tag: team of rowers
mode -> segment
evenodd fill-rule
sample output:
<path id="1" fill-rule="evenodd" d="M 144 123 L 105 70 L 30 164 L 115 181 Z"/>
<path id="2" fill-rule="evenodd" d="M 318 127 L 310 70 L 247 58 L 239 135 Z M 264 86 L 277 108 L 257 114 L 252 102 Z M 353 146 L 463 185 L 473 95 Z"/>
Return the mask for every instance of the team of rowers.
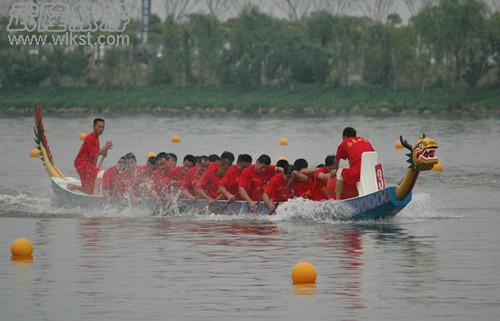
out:
<path id="1" fill-rule="evenodd" d="M 324 163 L 314 168 L 309 168 L 307 160 L 301 158 L 291 164 L 285 159 L 281 159 L 275 164 L 271 164 L 271 159 L 267 154 L 260 155 L 254 163 L 252 157 L 247 154 L 241 154 L 237 158 L 230 152 L 225 151 L 220 155 L 200 156 L 186 155 L 181 165 L 177 166 L 178 158 L 174 153 L 162 152 L 148 159 L 146 164 L 138 166 L 135 156 L 131 153 L 122 156 L 115 165 L 104 171 L 100 170 L 97 161 L 99 156 L 105 157 L 113 143 L 109 140 L 101 150 L 98 139 L 104 130 L 104 119 L 95 119 L 93 132 L 87 135 L 75 160 L 75 167 L 81 179 L 81 186 L 71 186 L 70 189 L 79 189 L 88 194 L 103 194 L 109 202 L 119 202 L 128 196 L 133 204 L 152 201 L 161 204 L 165 204 L 178 197 L 189 200 L 206 199 L 209 205 L 223 199 L 231 202 L 235 200 L 246 201 L 250 209 L 254 212 L 259 201 L 264 201 L 272 213 L 279 203 L 295 197 L 300 197 L 316 201 L 331 199 L 343 199 L 357 196 L 356 184 L 359 180 L 362 152 L 373 151 L 371 144 L 364 138 L 356 135 L 356 131 L 351 126 L 344 129 L 342 142 L 338 147 L 336 155 L 327 155 Z M 349 168 L 339 168 L 339 159 L 349 160 Z"/>

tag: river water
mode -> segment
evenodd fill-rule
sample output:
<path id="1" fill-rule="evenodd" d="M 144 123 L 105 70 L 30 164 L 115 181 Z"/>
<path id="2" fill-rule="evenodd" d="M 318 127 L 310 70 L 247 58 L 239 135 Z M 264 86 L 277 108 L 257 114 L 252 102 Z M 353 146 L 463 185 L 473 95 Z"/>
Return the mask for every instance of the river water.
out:
<path id="1" fill-rule="evenodd" d="M 271 217 L 182 214 L 174 217 L 154 217 L 136 210 L 88 210 L 61 208 L 54 203 L 48 180 L 39 161 L 28 156 L 33 146 L 32 117 L 0 118 L 0 320 L 327 320 L 498 320 L 500 316 L 500 119 L 436 119 L 429 115 L 383 118 L 332 116 L 321 118 L 231 118 L 136 116 L 107 116 L 107 127 L 103 139 L 112 138 L 115 146 L 105 163 L 108 167 L 126 152 L 134 152 L 142 161 L 148 151 L 173 151 L 182 157 L 187 153 L 199 154 L 220 153 L 225 150 L 257 156 L 266 152 L 275 160 L 282 155 L 291 159 L 305 157 L 312 166 L 320 163 L 327 154 L 335 151 L 343 126 L 354 126 L 362 136 L 368 137 L 379 153 L 389 184 L 395 184 L 405 175 L 405 153 L 392 147 L 400 133 L 412 143 L 423 132 L 437 139 L 440 146 L 438 154 L 445 171 L 423 173 L 417 183 L 411 204 L 393 219 L 385 222 L 340 222 L 326 212 L 318 216 L 312 203 L 297 201 L 281 208 Z M 44 120 L 48 138 L 56 162 L 66 175 L 73 176 L 72 162 L 80 144 L 78 133 L 88 131 L 92 116 L 56 117 L 48 115 Z M 299 261 L 309 261 L 317 267 L 318 280 L 314 288 L 299 288 L 291 285 L 290 270 Z M 10 243 L 19 236 L 33 240 L 35 250 L 33 263 L 19 263 L 10 260 Z M 168 138 L 175 133 L 181 134 L 182 142 L 174 146 Z M 278 146 L 279 136 L 288 137 L 289 146 Z"/>

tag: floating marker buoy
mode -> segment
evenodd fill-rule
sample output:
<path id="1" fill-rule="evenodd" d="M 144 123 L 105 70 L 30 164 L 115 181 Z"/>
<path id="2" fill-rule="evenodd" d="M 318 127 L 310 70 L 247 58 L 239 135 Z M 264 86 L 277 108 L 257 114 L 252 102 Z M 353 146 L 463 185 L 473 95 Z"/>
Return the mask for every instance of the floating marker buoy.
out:
<path id="1" fill-rule="evenodd" d="M 394 148 L 400 150 L 398 149 L 403 149 L 404 147 L 399 139 L 394 143 Z"/>
<path id="2" fill-rule="evenodd" d="M 278 158 L 278 162 L 280 160 L 284 160 L 288 161 L 287 157 L 283 156 L 281 156 Z"/>
<path id="3" fill-rule="evenodd" d="M 40 152 L 39 150 L 35 148 L 36 149 L 31 150 L 30 153 L 30 157 L 32 158 L 36 158 L 40 157 Z"/>
<path id="4" fill-rule="evenodd" d="M 174 134 L 173 136 L 172 134 L 171 141 L 172 143 L 176 144 L 180 143 L 181 139 L 181 138 L 178 134 Z"/>
<path id="5" fill-rule="evenodd" d="M 33 246 L 30 240 L 23 238 L 19 238 L 14 241 L 11 245 L 11 251 L 12 257 L 17 258 L 22 258 L 31 257 L 33 252 Z"/>
<path id="6" fill-rule="evenodd" d="M 86 138 L 88 134 L 88 133 L 81 132 L 79 136 L 81 141 L 84 141 Z"/>
<path id="7" fill-rule="evenodd" d="M 308 262 L 299 262 L 292 268 L 291 277 L 294 284 L 315 284 L 316 282 L 317 274 L 316 269 L 314 265 Z"/>
<path id="8" fill-rule="evenodd" d="M 146 156 L 146 160 L 147 160 L 152 157 L 156 157 L 157 154 L 154 152 L 150 152 L 152 151 L 148 152 Z"/>
<path id="9" fill-rule="evenodd" d="M 439 172 L 443 171 L 443 167 L 441 163 L 442 162 L 439 162 L 435 164 L 432 169 L 434 171 Z"/>
<path id="10" fill-rule="evenodd" d="M 286 137 L 281 137 L 279 140 L 279 144 L 282 146 L 286 146 L 288 145 L 288 141 Z"/>

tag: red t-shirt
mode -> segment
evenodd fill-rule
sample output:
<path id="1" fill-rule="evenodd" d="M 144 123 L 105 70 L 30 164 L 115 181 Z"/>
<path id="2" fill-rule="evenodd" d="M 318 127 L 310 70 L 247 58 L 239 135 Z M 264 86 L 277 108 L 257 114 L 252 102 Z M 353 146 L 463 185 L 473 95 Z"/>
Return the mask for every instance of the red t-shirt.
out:
<path id="1" fill-rule="evenodd" d="M 155 186 L 155 190 L 159 196 L 164 196 L 167 194 L 169 181 L 170 181 L 169 176 L 170 171 L 164 172 L 163 172 L 159 169 L 157 169 L 153 178 Z"/>
<path id="2" fill-rule="evenodd" d="M 191 169 L 188 168 L 183 166 L 178 166 L 169 171 L 169 183 L 172 187 L 177 189 L 182 187 L 183 182 L 187 172 Z"/>
<path id="3" fill-rule="evenodd" d="M 235 196 L 237 200 L 241 200 L 242 199 L 240 194 L 239 193 L 239 184 L 241 175 L 243 171 L 244 170 L 239 170 L 237 165 L 232 165 L 228 170 L 225 175 L 222 181 L 222 183 L 224 187 L 227 191 Z"/>
<path id="4" fill-rule="evenodd" d="M 96 177 L 99 169 L 96 165 L 96 156 L 100 149 L 98 136 L 93 133 L 89 133 L 85 139 L 74 161 L 74 165 L 78 174 L 79 174 L 83 191 L 88 194 L 92 194 L 93 192 Z"/>
<path id="5" fill-rule="evenodd" d="M 345 139 L 339 146 L 337 150 L 336 155 L 337 159 L 348 159 L 349 163 L 349 168 L 342 170 L 342 176 L 345 182 L 349 185 L 354 185 L 359 181 L 360 177 L 361 159 L 362 153 L 366 152 L 375 151 L 371 145 L 368 140 L 362 137 L 350 137 Z"/>
<path id="6" fill-rule="evenodd" d="M 326 174 L 330 172 L 330 171 L 327 167 L 323 167 L 316 170 L 315 171 L 312 175 L 311 194 L 311 199 L 316 201 L 320 201 L 328 199 L 327 194 L 327 181 L 323 181 L 318 178 L 319 174 Z"/>
<path id="7" fill-rule="evenodd" d="M 185 174 L 183 182 L 183 187 L 188 190 L 188 191 L 194 195 L 194 191 L 196 187 L 196 185 L 198 181 L 201 177 L 206 169 L 203 168 L 198 166 L 196 166 L 192 168 Z"/>
<path id="8" fill-rule="evenodd" d="M 257 201 L 261 200 L 264 189 L 267 183 L 276 173 L 276 167 L 273 165 L 268 166 L 267 170 L 262 173 L 258 174 L 255 169 L 255 165 L 252 165 L 243 171 L 240 178 L 239 187 L 243 187 L 247 192 L 249 196 L 253 201 Z"/>
<path id="9" fill-rule="evenodd" d="M 153 196 L 155 189 L 155 185 L 154 178 L 155 172 L 151 173 L 147 171 L 147 165 L 143 165 L 141 166 L 137 166 L 134 174 L 133 183 L 133 191 L 135 196 L 142 198 L 148 198 Z"/>
<path id="10" fill-rule="evenodd" d="M 112 192 L 113 184 L 115 180 L 118 173 L 116 166 L 116 165 L 109 168 L 104 172 L 103 177 L 102 185 L 102 189 L 107 191 Z"/>
<path id="11" fill-rule="evenodd" d="M 311 177 L 309 175 L 307 181 L 300 181 L 296 179 L 292 180 L 291 187 L 294 193 L 295 197 L 300 197 L 310 199 L 312 195 L 311 191 L 312 181 Z"/>
<path id="12" fill-rule="evenodd" d="M 273 202 L 284 202 L 293 197 L 293 192 L 290 186 L 286 187 L 284 175 L 282 172 L 273 176 L 265 188 L 264 192 L 270 197 Z"/>
<path id="13" fill-rule="evenodd" d="M 204 190 L 210 197 L 215 198 L 219 197 L 220 193 L 218 189 L 222 185 L 222 181 L 223 177 L 217 175 L 216 170 L 218 169 L 218 165 L 217 168 L 213 167 L 206 170 L 201 177 L 197 183 L 196 188 Z"/>

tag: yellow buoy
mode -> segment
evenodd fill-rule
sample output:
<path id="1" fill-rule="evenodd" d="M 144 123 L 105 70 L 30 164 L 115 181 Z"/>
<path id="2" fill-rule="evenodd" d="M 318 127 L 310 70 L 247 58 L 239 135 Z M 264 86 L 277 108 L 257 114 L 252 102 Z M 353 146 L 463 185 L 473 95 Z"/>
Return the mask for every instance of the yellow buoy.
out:
<path id="1" fill-rule="evenodd" d="M 12 256 L 18 258 L 27 257 L 31 257 L 33 252 L 33 246 L 30 240 L 23 238 L 19 238 L 14 241 L 11 245 L 11 252 Z"/>
<path id="2" fill-rule="evenodd" d="M 278 162 L 280 160 L 284 160 L 288 161 L 287 157 L 283 156 L 281 156 L 278 158 Z"/>
<path id="3" fill-rule="evenodd" d="M 279 140 L 279 144 L 282 146 L 286 146 L 288 145 L 288 141 L 286 137 L 281 137 Z"/>
<path id="4" fill-rule="evenodd" d="M 79 136 L 81 141 L 84 141 L 86 138 L 88 134 L 88 133 L 81 132 Z"/>
<path id="5" fill-rule="evenodd" d="M 316 283 L 317 274 L 316 269 L 314 265 L 308 262 L 299 262 L 292 268 L 291 277 L 294 284 L 312 284 Z"/>
<path id="6" fill-rule="evenodd" d="M 40 152 L 39 150 L 35 148 L 36 149 L 31 150 L 30 153 L 30 157 L 32 158 L 36 158 L 40 157 Z"/>
<path id="7" fill-rule="evenodd" d="M 149 151 L 151 152 L 148 152 L 146 156 L 146 160 L 147 160 L 152 157 L 156 157 L 157 154 L 155 152 Z"/>
<path id="8" fill-rule="evenodd" d="M 439 172 L 443 171 L 443 167 L 441 163 L 442 162 L 439 162 L 435 164 L 432 169 L 434 171 Z"/>
<path id="9" fill-rule="evenodd" d="M 399 139 L 394 143 L 394 148 L 397 149 L 403 149 L 404 147 Z"/>
<path id="10" fill-rule="evenodd" d="M 172 134 L 171 141 L 172 143 L 176 144 L 180 143 L 181 139 L 181 138 L 178 134 L 174 134 L 173 136 Z"/>

